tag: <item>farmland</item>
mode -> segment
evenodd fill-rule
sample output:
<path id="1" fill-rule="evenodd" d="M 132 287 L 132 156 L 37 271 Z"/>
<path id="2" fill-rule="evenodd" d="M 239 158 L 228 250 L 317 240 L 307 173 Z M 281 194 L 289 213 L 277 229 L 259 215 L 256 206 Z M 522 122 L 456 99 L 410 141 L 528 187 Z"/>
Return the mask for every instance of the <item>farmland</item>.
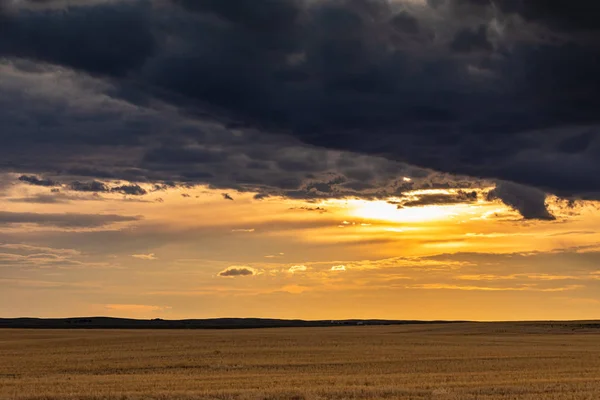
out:
<path id="1" fill-rule="evenodd" d="M 293 399 L 425 399 L 454 400 L 536 399 L 561 400 L 584 399 L 596 400 L 600 398 L 600 332 L 596 323 L 463 323 L 457 324 L 232 330 L 32 330 L 10 329 L 0 330 L 0 399 L 120 399 L 220 399 L 224 400 Z"/>

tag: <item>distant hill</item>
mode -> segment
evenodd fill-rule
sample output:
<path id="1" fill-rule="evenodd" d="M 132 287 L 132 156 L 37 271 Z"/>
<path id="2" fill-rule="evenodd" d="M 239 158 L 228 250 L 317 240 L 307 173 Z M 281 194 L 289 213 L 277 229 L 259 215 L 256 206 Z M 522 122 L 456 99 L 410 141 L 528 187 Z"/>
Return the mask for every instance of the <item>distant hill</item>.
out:
<path id="1" fill-rule="evenodd" d="M 173 320 L 153 319 L 149 320 L 99 317 L 78 317 L 76 318 L 44 319 L 38 318 L 18 318 L 6 319 L 0 318 L 0 328 L 51 329 L 239 329 L 262 328 L 307 327 L 349 326 L 372 325 L 395 325 L 418 324 L 449 323 L 457 323 L 462 321 L 423 321 L 401 320 L 362 320 L 358 319 L 344 320 L 320 320 L 316 321 L 250 318 L 228 318 Z"/>

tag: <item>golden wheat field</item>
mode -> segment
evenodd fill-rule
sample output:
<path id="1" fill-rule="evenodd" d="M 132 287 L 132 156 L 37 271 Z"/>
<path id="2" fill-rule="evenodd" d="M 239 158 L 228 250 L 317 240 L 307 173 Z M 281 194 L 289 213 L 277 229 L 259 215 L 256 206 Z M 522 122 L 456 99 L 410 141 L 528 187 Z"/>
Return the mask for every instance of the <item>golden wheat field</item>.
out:
<path id="1" fill-rule="evenodd" d="M 371 326 L 240 330 L 175 330 L 169 331 L 121 330 L 0 330 L 0 399 L 224 399 L 437 399 L 484 400 L 507 399 L 583 399 L 600 400 L 600 330 L 580 325 L 558 324 L 468 324 L 442 325 Z"/>

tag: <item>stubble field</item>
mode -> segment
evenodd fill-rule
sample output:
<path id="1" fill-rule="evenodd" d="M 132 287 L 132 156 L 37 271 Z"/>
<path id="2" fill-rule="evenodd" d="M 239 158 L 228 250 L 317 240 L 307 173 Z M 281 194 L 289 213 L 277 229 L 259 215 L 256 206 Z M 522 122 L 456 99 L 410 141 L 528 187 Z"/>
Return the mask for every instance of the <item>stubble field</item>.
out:
<path id="1" fill-rule="evenodd" d="M 547 400 L 600 399 L 600 330 L 592 325 L 569 324 L 473 324 L 469 324 L 237 330 L 177 330 L 173 331 L 113 330 L 0 330 L 0 399 L 164 399 L 237 399 L 241 400 L 276 399 L 390 399 L 489 400 L 504 399 Z"/>

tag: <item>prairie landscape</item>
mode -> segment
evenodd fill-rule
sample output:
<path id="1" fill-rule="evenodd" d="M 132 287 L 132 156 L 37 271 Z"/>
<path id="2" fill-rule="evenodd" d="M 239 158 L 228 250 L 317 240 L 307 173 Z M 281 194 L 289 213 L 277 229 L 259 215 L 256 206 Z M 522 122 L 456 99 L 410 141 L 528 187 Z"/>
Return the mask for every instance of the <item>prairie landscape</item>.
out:
<path id="1" fill-rule="evenodd" d="M 465 400 L 536 399 L 563 400 L 600 398 L 600 329 L 596 323 L 462 323 L 454 324 L 229 330 L 33 330 L 10 329 L 0 330 L 0 399 L 70 399 L 109 400 L 158 399 L 218 399 L 222 400 L 295 399 L 456 399 Z"/>

